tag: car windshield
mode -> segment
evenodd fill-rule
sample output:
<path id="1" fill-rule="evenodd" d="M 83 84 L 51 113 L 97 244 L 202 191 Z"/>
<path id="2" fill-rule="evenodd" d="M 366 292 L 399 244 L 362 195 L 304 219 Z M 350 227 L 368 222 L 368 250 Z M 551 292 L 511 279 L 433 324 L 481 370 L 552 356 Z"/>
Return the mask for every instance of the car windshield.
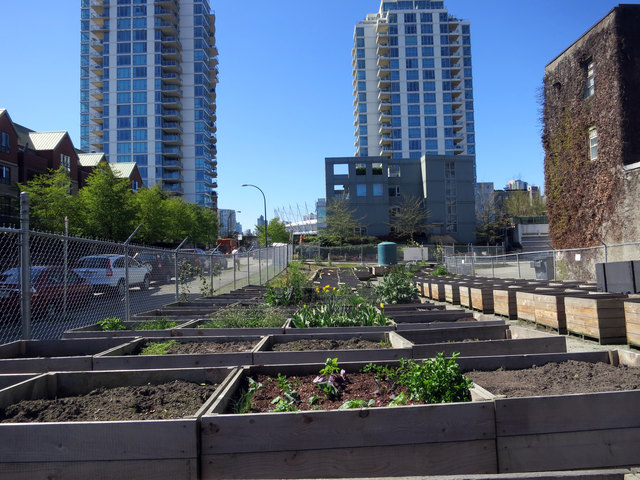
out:
<path id="1" fill-rule="evenodd" d="M 0 276 L 0 284 L 21 284 L 20 275 L 20 268 L 16 268 L 5 271 Z M 30 279 L 31 283 L 36 282 L 39 276 L 43 270 L 39 268 L 30 268 Z"/>
<path id="2" fill-rule="evenodd" d="M 79 264 L 80 268 L 101 269 L 105 269 L 109 267 L 108 259 L 103 257 L 87 257 L 79 259 Z"/>

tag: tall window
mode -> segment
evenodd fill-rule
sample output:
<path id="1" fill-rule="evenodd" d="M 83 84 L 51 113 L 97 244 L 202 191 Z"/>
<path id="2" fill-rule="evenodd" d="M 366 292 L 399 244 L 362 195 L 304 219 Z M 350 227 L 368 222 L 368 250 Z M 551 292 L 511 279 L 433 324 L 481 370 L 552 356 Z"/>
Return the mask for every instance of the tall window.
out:
<path id="1" fill-rule="evenodd" d="M 71 160 L 70 156 L 63 154 L 61 154 L 61 164 L 65 169 L 68 173 L 70 170 L 71 164 Z"/>
<path id="2" fill-rule="evenodd" d="M 597 131 L 594 127 L 589 130 L 589 148 L 590 160 L 596 160 L 598 156 L 598 136 Z"/>
<path id="3" fill-rule="evenodd" d="M 595 92 L 594 68 L 593 60 L 589 60 L 586 66 L 586 79 L 585 98 L 591 97 Z"/>
<path id="4" fill-rule="evenodd" d="M 0 132 L 0 151 L 7 153 L 10 153 L 10 137 L 8 133 L 6 132 Z"/>

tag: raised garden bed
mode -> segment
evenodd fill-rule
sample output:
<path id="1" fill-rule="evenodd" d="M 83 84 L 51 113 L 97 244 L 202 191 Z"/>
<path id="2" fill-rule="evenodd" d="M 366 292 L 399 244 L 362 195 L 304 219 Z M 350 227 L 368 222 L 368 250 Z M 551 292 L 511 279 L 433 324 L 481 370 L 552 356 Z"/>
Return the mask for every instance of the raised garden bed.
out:
<path id="1" fill-rule="evenodd" d="M 412 357 L 412 344 L 394 332 L 380 332 L 378 333 L 360 333 L 356 335 L 343 333 L 329 334 L 303 334 L 275 335 L 269 336 L 261 346 L 261 350 L 254 352 L 253 357 L 255 365 L 318 363 L 324 362 L 328 357 L 337 357 L 343 362 L 355 362 L 395 360 Z"/>
<path id="2" fill-rule="evenodd" d="M 503 323 L 493 324 L 486 324 L 483 322 L 476 322 L 476 325 L 470 327 L 450 328 L 445 327 L 437 328 L 414 330 L 404 330 L 397 333 L 401 336 L 414 344 L 414 345 L 464 341 L 469 339 L 480 340 L 487 340 L 508 339 L 508 326 Z"/>
<path id="3" fill-rule="evenodd" d="M 385 308 L 385 313 L 389 318 L 394 320 L 396 324 L 407 323 L 420 323 L 443 322 L 454 322 L 473 319 L 473 313 L 461 309 L 453 310 L 431 310 L 425 311 L 403 312 L 398 313 L 394 312 L 387 312 L 386 307 Z"/>
<path id="4" fill-rule="evenodd" d="M 265 339 L 258 336 L 246 336 L 244 337 L 209 337 L 205 338 L 197 337 L 138 338 L 124 345 L 112 349 L 95 356 L 93 362 L 94 370 L 154 369 L 161 368 L 187 368 L 233 366 L 249 365 L 253 363 L 252 351 L 258 348 L 260 341 Z M 162 343 L 174 342 L 176 352 L 185 351 L 191 353 L 176 353 L 140 355 L 142 348 L 153 342 Z"/>
<path id="5" fill-rule="evenodd" d="M 626 332 L 624 302 L 628 297 L 623 295 L 600 293 L 594 293 L 588 296 L 565 298 L 565 308 L 567 331 L 570 333 L 595 339 L 602 344 L 618 343 L 623 344 L 627 343 Z"/>
<path id="6" fill-rule="evenodd" d="M 560 353 L 566 352 L 566 338 L 559 336 L 543 337 L 525 339 L 511 339 L 477 340 L 473 337 L 459 341 L 450 341 L 442 343 L 420 344 L 413 344 L 413 359 L 419 359 L 431 358 L 441 352 L 446 356 L 450 356 L 454 353 L 458 353 L 462 357 L 527 354 Z"/>
<path id="7" fill-rule="evenodd" d="M 549 294 L 558 293 L 562 293 L 565 291 L 552 288 L 542 287 L 532 290 L 522 289 L 516 291 L 517 314 L 517 318 L 534 324 L 536 320 L 535 314 L 536 304 L 535 299 L 535 295 L 545 293 Z"/>
<path id="8" fill-rule="evenodd" d="M 126 337 L 136 337 L 141 336 L 150 337 L 155 336 L 162 337 L 171 335 L 171 330 L 179 326 L 185 326 L 194 320 L 186 320 L 178 321 L 165 317 L 160 317 L 153 320 L 146 321 L 142 320 L 126 322 L 121 322 L 125 329 L 111 330 L 104 330 L 100 324 L 94 324 L 65 331 L 62 337 L 64 339 L 68 339 Z M 176 325 L 164 329 L 150 330 L 145 328 L 141 330 L 140 326 L 151 326 L 159 320 L 167 320 Z"/>
<path id="9" fill-rule="evenodd" d="M 114 414 L 110 421 L 95 421 L 91 420 L 71 421 L 68 416 L 60 421 L 20 423 L 0 423 L 0 437 L 11 440 L 0 444 L 0 470 L 4 477 L 14 479 L 49 478 L 82 479 L 94 477 L 97 473 L 103 478 L 198 479 L 198 419 L 215 397 L 200 394 L 200 405 L 169 419 L 154 419 L 151 410 L 155 409 L 155 414 L 162 414 L 163 404 L 147 409 L 146 419 L 127 420 Z M 0 391 L 0 410 L 4 412 L 10 406 L 25 400 L 57 399 L 57 405 L 67 402 L 63 397 L 76 397 L 103 388 L 130 387 L 165 384 L 179 380 L 194 383 L 204 389 L 201 384 L 216 385 L 223 390 L 229 373 L 229 369 L 183 369 L 128 372 L 63 372 L 41 375 Z M 122 410 L 126 416 L 135 409 L 124 406 Z M 122 393 L 113 398 L 121 401 Z"/>
<path id="10" fill-rule="evenodd" d="M 497 472 L 493 404 L 485 401 L 462 403 L 340 410 L 312 410 L 284 413 L 227 414 L 228 406 L 247 376 L 264 375 L 275 377 L 280 373 L 288 376 L 315 375 L 322 366 L 306 364 L 297 366 L 254 367 L 239 370 L 202 420 L 202 478 L 261 478 L 370 477 L 433 474 L 493 473 Z M 365 365 L 353 363 L 343 365 L 349 375 L 359 371 Z"/>
<path id="11" fill-rule="evenodd" d="M 103 339 L 55 340 L 22 340 L 0 345 L 0 373 L 38 373 L 52 371 L 71 371 L 92 370 L 92 356 L 121 344 L 125 343 L 129 340 L 125 338 L 112 339 L 107 338 Z"/>
<path id="12" fill-rule="evenodd" d="M 624 307 L 626 331 L 627 343 L 636 347 L 640 347 L 640 299 L 636 300 L 628 300 L 624 301 Z"/>
<path id="13" fill-rule="evenodd" d="M 523 398 L 495 398 L 498 463 L 499 471 L 504 473 L 583 469 L 635 465 L 640 464 L 640 389 L 640 369 L 635 372 L 636 380 L 621 387 L 637 389 L 616 392 L 624 375 L 622 370 L 613 370 L 609 383 L 598 389 L 594 388 L 595 381 L 592 369 L 562 367 L 558 369 L 545 366 L 550 362 L 563 362 L 570 360 L 616 364 L 630 359 L 629 352 L 619 356 L 616 351 L 566 354 L 518 356 L 488 358 L 482 370 L 499 368 L 506 370 L 535 367 L 536 375 L 542 378 L 542 383 Z M 510 374 L 503 371 L 475 377 L 474 373 L 469 373 L 470 377 L 486 383 L 490 392 L 492 388 L 512 396 L 507 390 L 498 390 L 496 386 L 501 381 L 492 379 Z M 523 373 L 515 373 L 519 389 L 524 384 L 533 385 L 534 380 Z M 460 358 L 462 368 L 478 369 L 479 363 L 473 359 Z M 557 394 L 568 392 L 577 382 L 584 382 L 585 387 L 575 390 L 585 393 Z M 546 396 L 545 390 L 555 388 L 556 395 Z M 637 357 L 630 362 L 639 363 Z"/>

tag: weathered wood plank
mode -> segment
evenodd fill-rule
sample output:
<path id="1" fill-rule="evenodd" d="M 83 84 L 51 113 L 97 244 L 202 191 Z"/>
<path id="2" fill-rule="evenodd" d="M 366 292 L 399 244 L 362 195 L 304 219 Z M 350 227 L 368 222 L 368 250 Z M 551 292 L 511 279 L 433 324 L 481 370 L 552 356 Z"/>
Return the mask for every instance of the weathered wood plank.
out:
<path id="1" fill-rule="evenodd" d="M 72 462 L 61 462 L 1 463 L 0 479 L 20 480 L 48 479 L 85 480 L 93 478 L 114 479 L 176 480 L 197 480 L 199 459 L 155 459 L 151 461 L 146 460 Z"/>
<path id="2" fill-rule="evenodd" d="M 277 414 L 205 415 L 202 419 L 202 454 L 209 454 L 300 450 L 320 450 L 330 446 L 334 448 L 343 448 L 387 446 L 402 444 L 451 442 L 488 439 L 495 438 L 495 416 L 493 402 L 471 402 L 467 403 L 409 406 L 405 407 L 360 409 L 335 411 L 311 411 Z"/>
<path id="3" fill-rule="evenodd" d="M 625 428 L 621 429 L 612 429 L 531 435 L 510 437 L 499 437 L 497 441 L 499 472 L 524 472 L 546 470 L 560 470 L 598 468 L 604 466 L 611 467 L 633 465 L 640 463 L 640 428 Z"/>
<path id="4" fill-rule="evenodd" d="M 428 345 L 415 345 L 413 348 L 413 354 L 415 359 L 433 358 L 437 353 L 443 353 L 447 356 L 451 356 L 455 351 L 462 356 L 484 356 L 525 354 L 558 353 L 566 352 L 566 341 L 565 337 L 555 336 L 553 337 L 544 337 L 525 339 L 511 339 L 467 342 L 451 342 Z"/>
<path id="5" fill-rule="evenodd" d="M 445 329 L 437 329 L 403 330 L 398 332 L 401 336 L 412 342 L 414 345 L 423 344 L 442 343 L 450 341 L 461 341 L 469 339 L 487 340 L 500 339 L 505 339 L 508 328 L 506 325 L 484 325 L 479 321 L 477 326 L 469 327 Z"/>
<path id="6" fill-rule="evenodd" d="M 334 478 L 430 475 L 443 475 L 473 473 L 496 473 L 495 441 L 477 441 L 430 444 L 400 445 L 385 447 L 350 448 L 279 452 L 206 455 L 201 456 L 201 476 L 203 480 L 227 478 L 312 478 L 321 477 Z"/>

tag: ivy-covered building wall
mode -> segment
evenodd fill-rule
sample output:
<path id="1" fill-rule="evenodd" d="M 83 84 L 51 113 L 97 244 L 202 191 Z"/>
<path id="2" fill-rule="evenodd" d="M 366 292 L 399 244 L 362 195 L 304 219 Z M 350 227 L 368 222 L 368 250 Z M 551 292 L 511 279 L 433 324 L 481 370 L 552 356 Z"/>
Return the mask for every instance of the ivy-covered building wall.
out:
<path id="1" fill-rule="evenodd" d="M 640 5 L 619 5 L 546 66 L 544 81 L 543 146 L 545 150 L 545 186 L 551 238 L 554 248 L 575 248 L 627 242 L 640 241 L 640 122 Z"/>

